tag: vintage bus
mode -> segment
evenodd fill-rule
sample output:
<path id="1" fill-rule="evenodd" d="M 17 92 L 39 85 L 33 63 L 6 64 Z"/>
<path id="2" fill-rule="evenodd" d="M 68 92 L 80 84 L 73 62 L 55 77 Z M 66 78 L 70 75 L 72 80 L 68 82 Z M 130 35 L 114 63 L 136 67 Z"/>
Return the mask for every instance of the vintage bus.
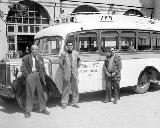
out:
<path id="1" fill-rule="evenodd" d="M 160 27 L 160 21 L 148 18 L 134 16 L 114 15 L 107 15 L 103 13 L 80 13 L 67 18 L 62 18 L 61 24 L 52 26 L 45 29 L 39 32 L 35 36 L 35 42 L 39 44 L 39 53 L 42 54 L 46 61 L 48 61 L 48 74 L 52 79 L 56 85 L 60 92 L 61 92 L 63 84 L 62 80 L 63 74 L 59 66 L 60 57 L 61 53 L 65 50 L 65 47 L 67 40 L 72 40 L 75 42 L 74 47 L 80 54 L 81 61 L 81 65 L 79 69 L 79 82 L 78 86 L 80 93 L 103 90 L 105 89 L 105 75 L 103 70 L 104 60 L 109 48 L 114 46 L 117 50 L 117 54 L 121 56 L 122 62 L 122 78 L 120 82 L 120 87 L 133 86 L 136 93 L 143 93 L 147 91 L 149 87 L 150 83 L 158 83 L 160 67 Z"/>
<path id="2" fill-rule="evenodd" d="M 106 85 L 105 74 L 103 69 L 104 61 L 110 47 L 116 47 L 117 53 L 122 59 L 122 72 L 121 70 L 122 77 L 120 83 L 120 87 L 125 87 L 132 86 L 136 93 L 143 93 L 147 92 L 151 83 L 154 85 L 158 85 L 160 77 L 159 78 L 160 70 L 160 21 L 155 19 L 151 19 L 146 17 L 130 16 L 120 15 L 108 15 L 104 13 L 78 13 L 76 14 L 60 18 L 59 22 L 55 25 L 49 27 L 42 30 L 35 35 L 35 43 L 38 44 L 38 52 L 43 56 L 45 64 L 46 71 L 48 75 L 54 84 L 57 88 L 60 94 L 62 93 L 63 79 L 63 72 L 59 65 L 61 60 L 60 56 L 65 49 L 65 47 L 67 40 L 71 40 L 75 42 L 74 45 L 74 49 L 80 53 L 81 65 L 79 69 L 79 85 L 78 83 L 79 92 L 83 93 L 104 90 Z M 21 75 L 20 68 L 21 63 L 21 59 L 9 59 L 11 60 L 4 61 L 0 63 L 0 72 L 1 76 L 0 83 L 0 95 L 7 97 L 13 97 L 15 96 L 7 92 L 6 86 L 13 86 L 17 78 Z M 19 100 L 17 100 L 20 104 Z"/>

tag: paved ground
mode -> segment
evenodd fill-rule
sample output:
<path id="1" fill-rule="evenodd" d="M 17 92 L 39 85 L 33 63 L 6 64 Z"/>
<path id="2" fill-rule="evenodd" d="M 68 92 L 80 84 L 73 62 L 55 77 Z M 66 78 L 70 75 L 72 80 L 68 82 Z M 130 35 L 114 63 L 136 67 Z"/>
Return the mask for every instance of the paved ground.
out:
<path id="1" fill-rule="evenodd" d="M 17 106 L 16 102 L 11 102 L 7 103 L 7 102 L 0 101 L 0 128 L 160 128 L 160 90 L 156 89 L 152 89 L 148 92 L 144 94 L 134 94 L 130 88 L 122 88 L 121 91 L 121 99 L 116 106 L 112 103 L 106 103 L 108 104 L 103 103 L 104 97 L 104 92 L 99 92 L 91 93 L 80 95 L 80 108 L 78 109 L 69 106 L 63 111 L 59 105 L 59 99 L 54 99 L 50 101 L 48 105 L 48 109 L 51 113 L 50 117 L 39 113 L 33 112 L 31 118 L 27 119 L 24 118 L 23 111 Z"/>

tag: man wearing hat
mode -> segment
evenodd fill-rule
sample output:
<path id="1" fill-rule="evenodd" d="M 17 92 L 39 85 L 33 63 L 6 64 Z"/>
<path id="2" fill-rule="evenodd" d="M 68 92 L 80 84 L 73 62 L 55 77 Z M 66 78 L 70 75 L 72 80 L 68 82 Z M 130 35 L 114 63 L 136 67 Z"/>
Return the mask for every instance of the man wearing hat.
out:
<path id="1" fill-rule="evenodd" d="M 116 104 L 117 104 L 117 100 L 119 99 L 120 101 L 120 86 L 121 74 L 122 64 L 120 56 L 119 57 L 116 53 L 115 55 L 115 48 L 113 47 L 111 47 L 109 51 L 109 55 L 107 56 L 106 57 L 104 67 L 104 69 L 106 77 L 106 98 L 104 102 L 107 103 L 107 102 L 111 102 L 111 98 L 112 92 L 113 89 L 114 99 L 113 103 Z"/>
<path id="2" fill-rule="evenodd" d="M 79 105 L 77 104 L 79 99 L 78 84 L 78 67 L 80 67 L 80 60 L 79 53 L 77 51 L 73 50 L 73 47 L 74 41 L 68 40 L 66 43 L 66 51 L 64 51 L 61 55 L 61 65 L 63 72 L 63 78 L 64 78 L 63 82 L 62 93 L 62 97 L 61 102 L 63 110 L 64 109 L 66 108 L 68 103 L 70 91 L 70 87 L 71 88 L 72 96 L 72 106 L 78 108 L 79 108 Z"/>

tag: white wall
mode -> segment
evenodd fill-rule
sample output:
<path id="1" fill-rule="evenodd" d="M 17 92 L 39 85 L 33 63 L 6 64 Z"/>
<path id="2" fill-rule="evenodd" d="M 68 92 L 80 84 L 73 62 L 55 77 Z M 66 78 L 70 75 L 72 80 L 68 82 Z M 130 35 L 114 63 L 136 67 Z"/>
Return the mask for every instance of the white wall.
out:
<path id="1" fill-rule="evenodd" d="M 5 22 L 0 19 L 0 60 L 5 57 L 5 56 L 7 52 L 8 47 L 7 49 L 8 46 L 7 45 L 6 30 L 6 26 Z"/>

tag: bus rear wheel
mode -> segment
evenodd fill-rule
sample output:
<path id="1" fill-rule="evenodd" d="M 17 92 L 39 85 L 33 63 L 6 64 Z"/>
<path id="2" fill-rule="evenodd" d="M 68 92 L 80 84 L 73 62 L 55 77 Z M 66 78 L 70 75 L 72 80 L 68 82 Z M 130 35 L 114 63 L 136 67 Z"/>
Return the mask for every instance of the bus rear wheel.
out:
<path id="1" fill-rule="evenodd" d="M 141 94 L 145 93 L 145 91 L 146 93 L 150 85 L 150 82 L 148 77 L 148 73 L 149 72 L 145 71 L 141 73 L 138 79 L 138 83 L 135 87 L 135 89 L 134 89 L 136 93 Z"/>

